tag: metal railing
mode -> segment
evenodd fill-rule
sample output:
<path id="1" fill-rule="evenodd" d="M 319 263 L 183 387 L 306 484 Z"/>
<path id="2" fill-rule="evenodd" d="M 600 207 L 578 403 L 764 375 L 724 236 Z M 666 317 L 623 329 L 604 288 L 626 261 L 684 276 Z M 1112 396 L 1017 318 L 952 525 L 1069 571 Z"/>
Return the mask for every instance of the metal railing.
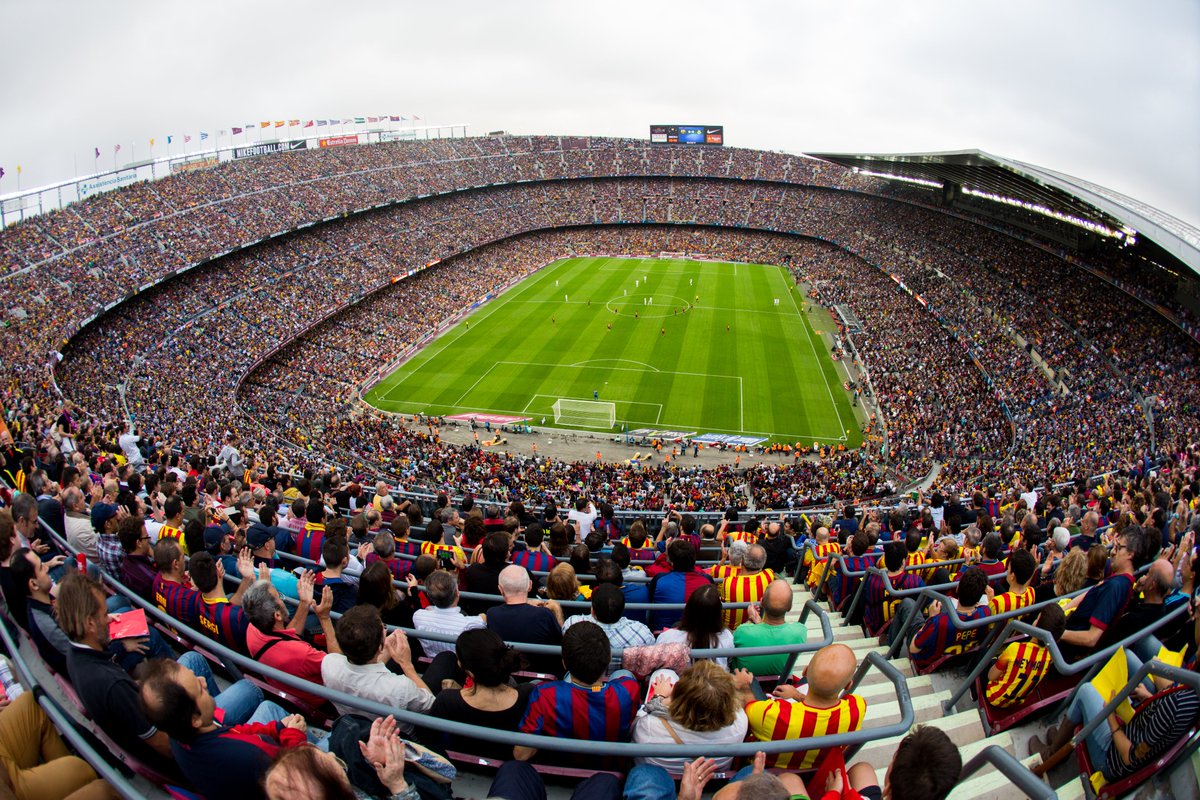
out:
<path id="1" fill-rule="evenodd" d="M 905 677 L 877 653 L 869 653 L 856 673 L 849 691 L 856 687 L 869 669 L 876 668 L 894 685 L 901 714 L 900 720 L 884 726 L 836 735 L 760 742 L 697 744 L 654 744 L 623 742 L 596 742 L 499 730 L 429 716 L 423 713 L 389 706 L 332 689 L 263 664 L 231 649 L 169 616 L 109 575 L 102 573 L 104 582 L 154 619 L 171 626 L 182 636 L 217 657 L 235 679 L 249 673 L 294 690 L 322 697 L 336 704 L 375 716 L 393 716 L 401 723 L 456 736 L 509 745 L 564 752 L 619 757 L 694 758 L 701 756 L 726 757 L 752 757 L 757 751 L 772 754 L 847 746 L 849 755 L 868 742 L 906 733 L 916 720 Z M 692 650 L 693 655 L 702 658 L 730 655 L 761 655 L 817 649 L 826 643 L 812 643 L 782 647 Z M 562 648 L 513 642 L 514 647 L 527 652 L 555 654 Z M 454 635 L 416 632 L 425 638 L 441 641 L 455 641 Z M 822 617 L 822 627 L 830 643 L 833 636 L 826 617 Z M 70 554 L 76 551 L 51 532 L 57 542 Z M 823 615 L 823 611 L 813 602 L 811 611 Z"/>
<path id="2" fill-rule="evenodd" d="M 61 735 L 84 761 L 125 800 L 143 800 L 145 793 L 137 788 L 114 766 L 97 752 L 89 739 L 80 732 L 75 722 L 39 684 L 19 651 L 18 644 L 9 632 L 6 620 L 0 620 L 0 637 L 8 653 L 18 678 L 27 691 L 32 692 L 39 705 L 45 712 Z"/>
<path id="3" fill-rule="evenodd" d="M 958 783 L 962 784 L 973 774 L 989 764 L 994 767 L 1032 800 L 1056 800 L 1057 792 L 1031 771 L 1010 753 L 997 745 L 990 745 L 978 753 L 965 764 L 961 770 Z"/>
<path id="4" fill-rule="evenodd" d="M 1080 686 L 1090 680 L 1119 649 L 1135 644 L 1150 634 L 1176 619 L 1188 610 L 1188 603 L 1180 603 L 1177 607 L 1144 628 L 1077 661 L 1068 662 L 1051 633 L 1014 618 L 1009 618 L 1005 625 L 961 684 L 942 703 L 943 710 L 949 712 L 975 681 L 993 662 L 999 651 L 1013 634 L 1023 634 L 1042 642 L 1051 656 L 1053 666 L 1061 675 L 1068 676 L 1083 673 L 1083 677 L 1060 706 L 1060 711 L 1064 709 Z M 990 617 L 964 624 L 960 627 L 978 627 L 978 623 L 987 622 Z M 1031 607 L 1010 613 L 1013 617 L 1029 613 Z M 949 618 L 955 623 L 955 614 Z"/>

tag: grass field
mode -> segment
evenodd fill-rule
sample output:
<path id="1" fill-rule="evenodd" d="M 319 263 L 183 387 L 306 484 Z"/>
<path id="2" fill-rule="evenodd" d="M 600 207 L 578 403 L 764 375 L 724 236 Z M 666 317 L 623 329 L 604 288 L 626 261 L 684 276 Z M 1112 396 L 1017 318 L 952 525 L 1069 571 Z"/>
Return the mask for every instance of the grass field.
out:
<path id="1" fill-rule="evenodd" d="M 786 270 L 776 266 L 656 259 L 575 258 L 555 262 L 475 312 L 370 390 L 365 400 L 384 411 L 441 415 L 476 412 L 527 416 L 533 425 L 554 425 L 552 407 L 556 399 L 598 400 L 615 404 L 617 424 L 610 430 L 645 428 L 764 437 L 777 442 L 845 441 L 848 447 L 858 446 L 862 436 L 834 363 L 801 309 L 802 295 Z"/>

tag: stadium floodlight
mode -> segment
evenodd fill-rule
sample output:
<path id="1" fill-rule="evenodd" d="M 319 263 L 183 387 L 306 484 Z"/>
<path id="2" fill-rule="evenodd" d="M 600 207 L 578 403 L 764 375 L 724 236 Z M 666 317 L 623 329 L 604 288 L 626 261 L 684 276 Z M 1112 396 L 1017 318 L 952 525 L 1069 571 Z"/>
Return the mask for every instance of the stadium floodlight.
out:
<path id="1" fill-rule="evenodd" d="M 615 404 L 610 402 L 581 400 L 566 398 L 560 398 L 554 402 L 552 407 L 556 425 L 575 426 L 589 428 L 610 429 L 616 424 L 616 413 Z"/>

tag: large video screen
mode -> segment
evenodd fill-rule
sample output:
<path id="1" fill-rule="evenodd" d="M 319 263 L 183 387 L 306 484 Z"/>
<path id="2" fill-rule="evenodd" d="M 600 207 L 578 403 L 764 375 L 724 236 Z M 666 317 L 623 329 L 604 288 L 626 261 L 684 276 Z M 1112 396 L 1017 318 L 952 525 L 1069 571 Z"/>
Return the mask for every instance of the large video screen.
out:
<path id="1" fill-rule="evenodd" d="M 650 125 L 650 143 L 675 144 L 694 144 L 723 145 L 723 126 L 709 125 Z"/>

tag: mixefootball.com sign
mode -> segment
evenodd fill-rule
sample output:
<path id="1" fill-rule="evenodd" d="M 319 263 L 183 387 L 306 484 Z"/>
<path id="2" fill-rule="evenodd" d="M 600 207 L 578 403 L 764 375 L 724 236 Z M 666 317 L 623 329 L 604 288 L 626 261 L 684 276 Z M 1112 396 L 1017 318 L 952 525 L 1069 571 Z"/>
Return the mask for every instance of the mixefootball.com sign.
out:
<path id="1" fill-rule="evenodd" d="M 292 140 L 290 141 L 268 142 L 234 149 L 232 156 L 236 159 L 251 157 L 274 153 L 307 149 L 307 140 Z"/>

